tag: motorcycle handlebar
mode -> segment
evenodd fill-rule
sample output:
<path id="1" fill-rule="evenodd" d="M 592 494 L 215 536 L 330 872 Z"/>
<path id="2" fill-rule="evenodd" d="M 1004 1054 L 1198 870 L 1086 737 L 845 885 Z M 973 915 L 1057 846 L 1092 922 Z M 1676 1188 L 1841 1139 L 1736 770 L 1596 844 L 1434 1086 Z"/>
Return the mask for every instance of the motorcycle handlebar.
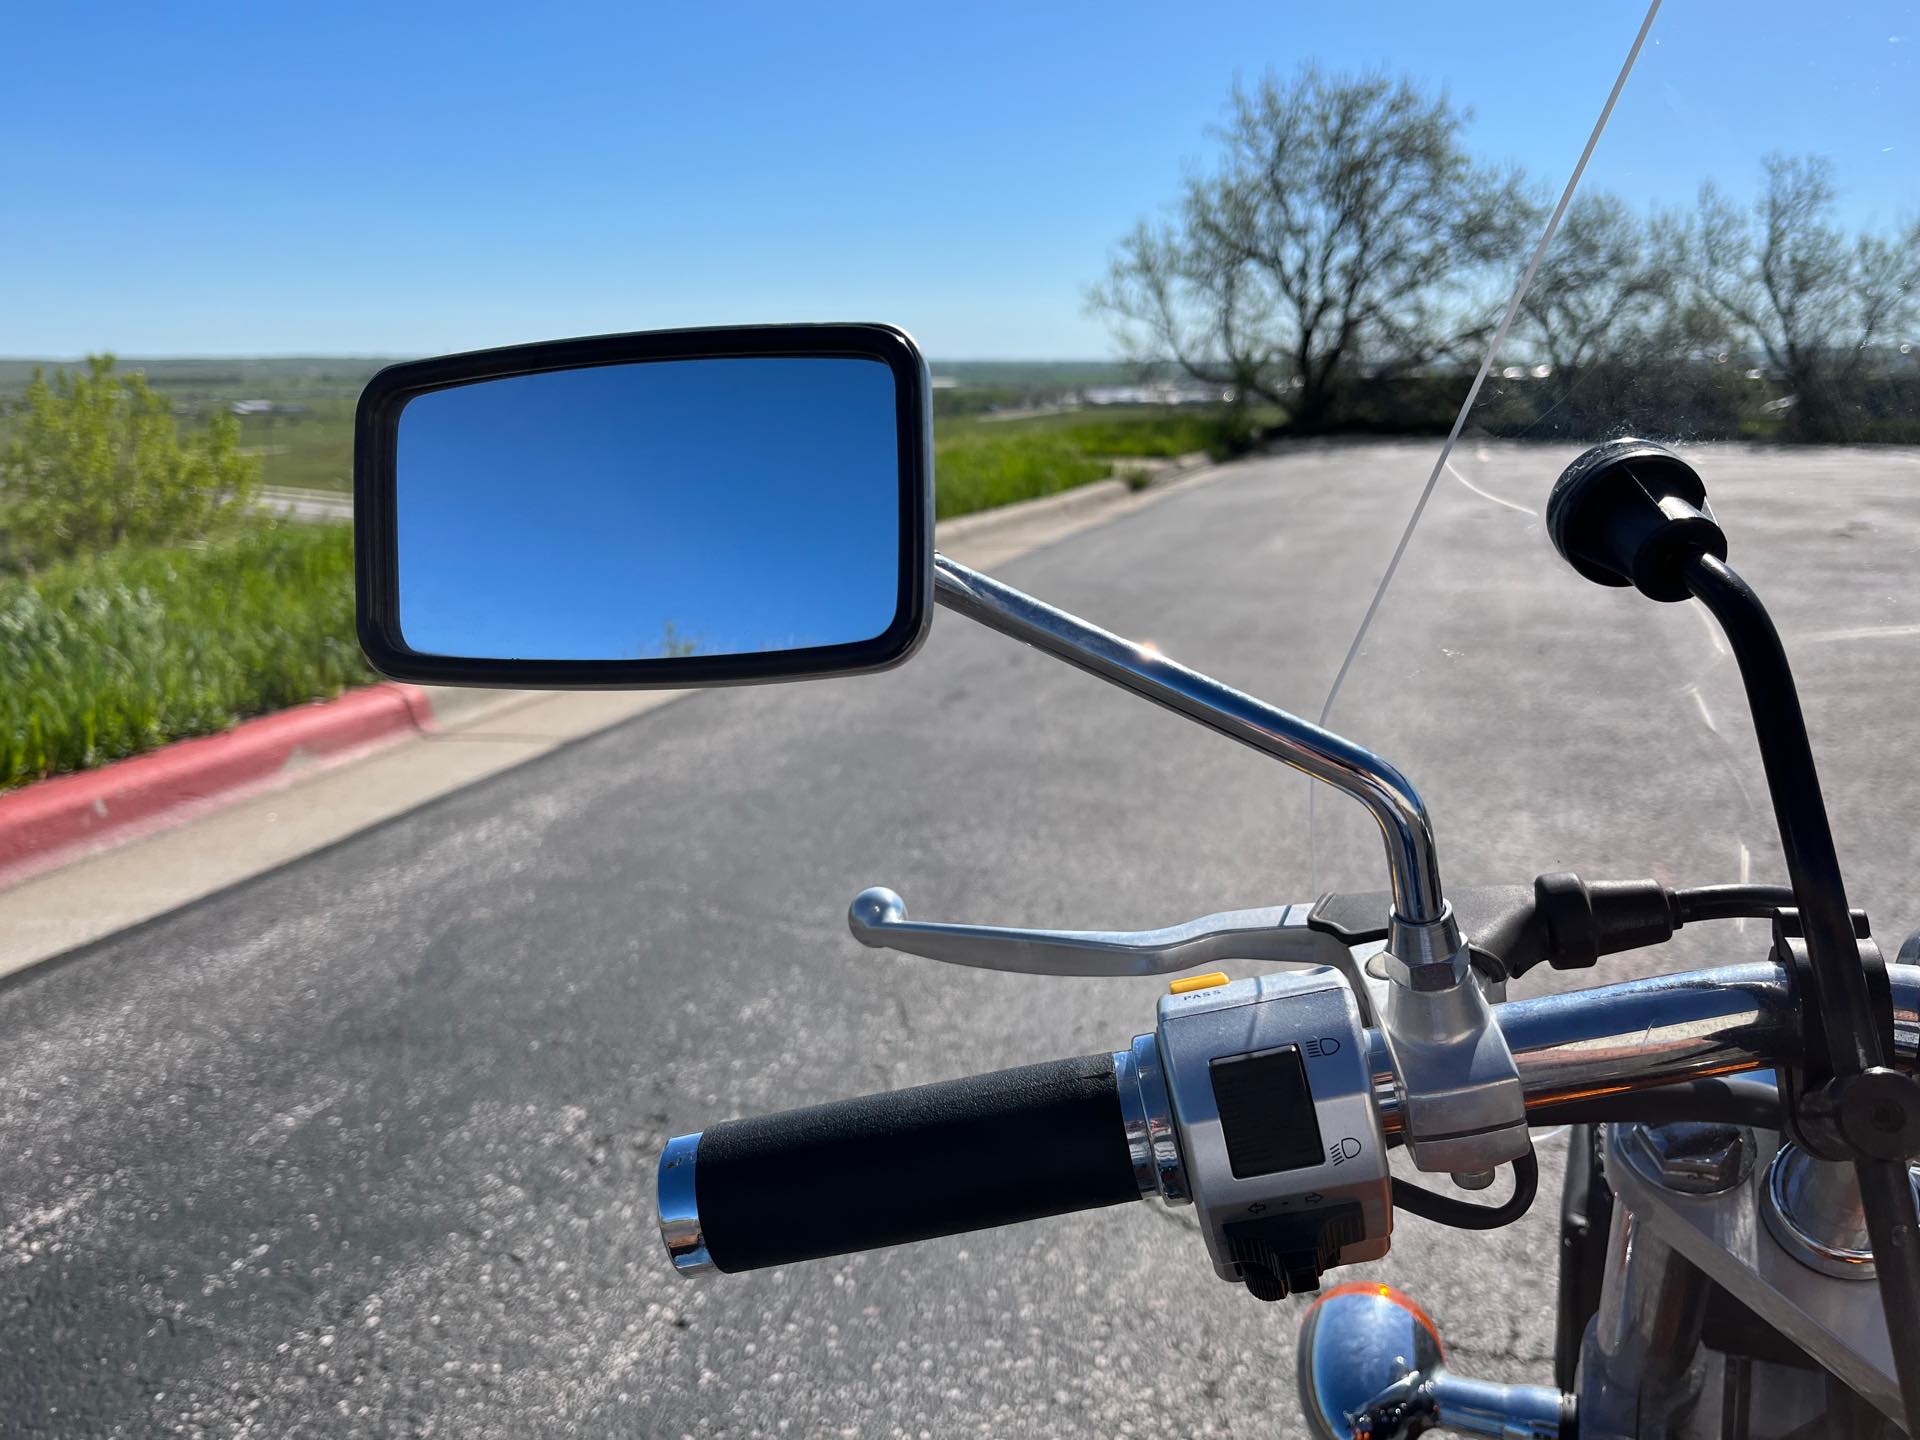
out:
<path id="1" fill-rule="evenodd" d="M 662 1235 L 678 1269 L 734 1272 L 926 1239 L 1135 1200 L 1145 1194 L 1110 1054 L 1096 1054 L 732 1122 L 670 1141 L 660 1161 L 658 1197 Z M 1530 1113 L 1567 1103 L 1778 1065 L 1800 1053 L 1799 1013 L 1785 971 L 1768 963 L 1663 976 L 1502 1004 L 1495 1008 L 1522 1078 Z M 1911 1069 L 1920 1055 L 1920 966 L 1891 965 L 1896 1065 Z M 1389 1138 L 1402 1126 L 1390 1053 L 1378 1032 L 1369 1034 L 1376 1103 Z"/>
<path id="2" fill-rule="evenodd" d="M 1141 1194 L 1125 1134 L 1113 1056 L 1099 1053 L 726 1123 L 670 1142 L 660 1164 L 660 1226 L 677 1268 L 690 1273 L 710 1267 L 730 1273 L 888 1246 L 1136 1200 Z"/>

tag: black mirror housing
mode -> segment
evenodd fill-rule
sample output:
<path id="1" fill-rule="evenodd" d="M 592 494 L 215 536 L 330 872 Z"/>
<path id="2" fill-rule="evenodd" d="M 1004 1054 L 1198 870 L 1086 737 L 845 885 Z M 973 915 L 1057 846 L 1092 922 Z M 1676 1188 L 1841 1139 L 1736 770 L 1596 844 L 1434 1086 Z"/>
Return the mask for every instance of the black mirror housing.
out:
<path id="1" fill-rule="evenodd" d="M 371 665 L 387 677 L 420 683 L 555 689 L 684 688 L 844 675 L 880 670 L 904 661 L 924 639 L 932 609 L 933 516 L 930 387 L 925 359 L 904 331 L 873 323 L 684 329 L 561 340 L 405 362 L 380 371 L 361 394 L 356 416 L 354 481 L 358 636 Z"/>

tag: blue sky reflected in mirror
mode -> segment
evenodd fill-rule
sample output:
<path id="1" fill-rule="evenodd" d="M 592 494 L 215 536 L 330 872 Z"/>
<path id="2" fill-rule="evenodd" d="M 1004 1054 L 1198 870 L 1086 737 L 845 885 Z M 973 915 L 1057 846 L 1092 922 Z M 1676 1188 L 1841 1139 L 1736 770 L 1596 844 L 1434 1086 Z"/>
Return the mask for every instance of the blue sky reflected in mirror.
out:
<path id="1" fill-rule="evenodd" d="M 424 654 L 511 659 L 641 659 L 683 654 L 728 655 L 872 640 L 891 624 L 897 607 L 900 507 L 894 381 L 885 363 L 857 358 L 782 357 L 646 362 L 489 381 L 423 395 L 407 404 L 398 428 L 396 501 L 400 626 L 405 643 Z"/>

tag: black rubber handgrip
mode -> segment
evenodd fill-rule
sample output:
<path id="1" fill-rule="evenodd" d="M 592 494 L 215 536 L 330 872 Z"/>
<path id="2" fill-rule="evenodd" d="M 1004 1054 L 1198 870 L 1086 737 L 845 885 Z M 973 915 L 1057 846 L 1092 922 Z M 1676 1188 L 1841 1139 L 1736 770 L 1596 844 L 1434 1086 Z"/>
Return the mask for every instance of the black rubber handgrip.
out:
<path id="1" fill-rule="evenodd" d="M 716 1269 L 736 1272 L 960 1233 L 1141 1198 L 1124 1132 L 1111 1054 L 1101 1054 L 1034 1065 L 718 1125 L 702 1134 L 697 1151 L 695 1190 L 702 1235 Z"/>

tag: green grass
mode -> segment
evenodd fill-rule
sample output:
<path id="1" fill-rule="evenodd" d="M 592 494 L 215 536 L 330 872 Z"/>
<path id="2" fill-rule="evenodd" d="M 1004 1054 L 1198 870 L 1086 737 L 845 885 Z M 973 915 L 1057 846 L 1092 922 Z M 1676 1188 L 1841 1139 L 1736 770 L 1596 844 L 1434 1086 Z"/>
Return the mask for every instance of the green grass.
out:
<path id="1" fill-rule="evenodd" d="M 345 526 L 257 524 L 207 545 L 139 552 L 117 551 L 24 578 L 0 578 L 0 787 L 16 786 L 45 776 L 96 766 L 186 737 L 216 733 L 247 717 L 332 695 L 371 679 L 354 638 L 351 534 Z"/>
<path id="2" fill-rule="evenodd" d="M 1107 477 L 1112 468 L 1110 462 L 1093 458 L 1065 439 L 1042 435 L 1012 435 L 1003 437 L 974 433 L 935 441 L 935 501 L 937 518 L 948 518 L 1061 491 Z"/>
<path id="3" fill-rule="evenodd" d="M 943 440 L 978 435 L 1000 437 L 1042 434 L 1058 437 L 1096 417 L 1104 416 L 1116 422 L 1128 422 L 1165 413 L 1156 408 L 1140 407 L 1117 407 L 1111 410 L 1066 409 L 1035 415 L 964 414 L 947 417 L 935 415 L 936 440 Z"/>
<path id="4" fill-rule="evenodd" d="M 936 437 L 943 440 L 964 435 L 996 435 L 1002 437 L 1044 435 L 1062 439 L 1091 455 L 1117 457 L 1168 457 L 1203 451 L 1220 454 L 1233 448 L 1240 433 L 1225 411 L 1200 407 L 1118 406 L 1058 411 L 1054 413 L 1013 418 L 973 415 L 936 419 Z M 1283 417 L 1277 410 L 1262 408 L 1246 413 L 1245 424 L 1263 428 L 1277 425 Z"/>
<path id="5" fill-rule="evenodd" d="M 1224 443 L 1227 431 L 1219 415 L 1185 411 L 1168 414 L 1093 419 L 1068 427 L 1065 434 L 1082 449 L 1100 455 L 1143 457 L 1172 457 L 1200 451 L 1212 451 Z"/>
<path id="6" fill-rule="evenodd" d="M 936 514 L 947 518 L 1053 493 L 1107 477 L 1115 472 L 1114 460 L 1177 456 L 1201 450 L 1223 456 L 1241 447 L 1222 413 L 1158 407 L 1140 407 L 1107 411 L 1080 410 L 1003 420 L 973 415 L 936 420 L 935 470 Z M 1130 484 L 1139 484 L 1138 467 L 1121 466 Z"/>
<path id="7" fill-rule="evenodd" d="M 291 415 L 241 416 L 241 446 L 261 457 L 263 485 L 346 492 L 352 485 L 354 400 L 343 397 L 327 397 L 311 401 L 308 413 Z"/>

